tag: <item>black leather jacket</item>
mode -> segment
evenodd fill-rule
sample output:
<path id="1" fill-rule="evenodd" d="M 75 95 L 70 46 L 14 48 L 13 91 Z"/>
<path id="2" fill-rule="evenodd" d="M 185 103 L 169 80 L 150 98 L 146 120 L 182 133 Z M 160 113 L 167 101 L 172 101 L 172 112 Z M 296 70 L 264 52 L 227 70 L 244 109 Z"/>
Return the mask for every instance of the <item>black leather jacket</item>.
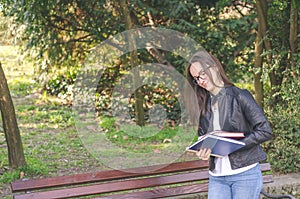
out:
<path id="1" fill-rule="evenodd" d="M 249 91 L 240 89 L 234 86 L 230 86 L 225 88 L 226 92 L 226 110 L 225 121 L 222 130 L 226 131 L 237 132 L 244 132 L 246 137 L 241 140 L 247 145 L 239 150 L 229 155 L 229 159 L 233 170 L 250 165 L 261 161 L 266 159 L 266 154 L 261 148 L 260 144 L 272 138 L 271 129 L 269 124 L 261 109 L 258 105 Z M 198 132 L 199 136 L 207 133 L 209 125 L 209 121 L 211 117 L 211 112 L 207 112 L 205 117 L 200 117 L 200 126 Z M 215 166 L 214 163 L 214 159 L 211 155 L 210 162 L 210 170 L 213 170 Z M 211 109 L 210 100 L 207 104 L 208 104 L 210 111 Z"/>

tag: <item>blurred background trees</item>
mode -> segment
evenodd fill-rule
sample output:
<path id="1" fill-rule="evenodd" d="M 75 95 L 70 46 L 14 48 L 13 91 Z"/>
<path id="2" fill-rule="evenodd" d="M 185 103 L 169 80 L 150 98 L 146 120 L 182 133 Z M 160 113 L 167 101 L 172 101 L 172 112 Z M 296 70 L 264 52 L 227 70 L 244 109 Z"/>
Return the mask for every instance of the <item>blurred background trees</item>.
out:
<path id="1" fill-rule="evenodd" d="M 30 0 L 24 1 L 0 0 L 3 14 L 13 21 L 9 28 L 11 36 L 16 39 L 22 46 L 26 55 L 36 63 L 35 79 L 48 94 L 55 95 L 65 100 L 66 104 L 72 104 L 73 85 L 77 74 L 91 49 L 103 41 L 126 30 L 126 23 L 124 19 L 129 18 L 132 24 L 127 27 L 161 27 L 175 30 L 187 35 L 203 46 L 206 50 L 216 55 L 221 61 L 230 78 L 238 85 L 251 91 L 255 96 L 257 101 L 264 109 L 273 127 L 275 136 L 284 141 L 269 144 L 266 149 L 283 158 L 283 153 L 277 150 L 283 146 L 289 149 L 291 155 L 298 157 L 299 139 L 299 70 L 299 10 L 300 3 L 296 0 L 259 0 L 255 1 L 245 0 L 205 0 L 201 1 L 191 0 L 182 1 L 178 0 L 159 1 L 155 0 L 128 0 L 124 2 L 128 11 L 125 13 L 120 1 L 108 0 L 51 0 Z M 100 113 L 109 107 L 109 100 L 114 84 L 124 71 L 129 70 L 131 66 L 128 56 L 116 60 L 116 64 L 106 69 L 98 85 L 97 92 L 97 108 Z M 154 62 L 171 65 L 183 75 L 186 61 L 169 53 L 158 50 L 141 50 L 136 53 L 141 63 Z M 146 87 L 142 89 L 143 94 L 152 95 L 152 102 L 143 102 L 143 107 L 147 113 L 147 106 L 161 100 L 170 101 L 164 108 L 169 111 L 168 118 L 176 124 L 178 105 L 161 91 L 155 95 L 153 88 Z M 133 104 L 133 112 L 136 111 Z"/>
<path id="2" fill-rule="evenodd" d="M 245 79 L 248 83 L 252 78 L 256 82 L 254 86 L 256 97 L 262 106 L 265 97 L 273 96 L 270 104 L 275 104 L 282 99 L 280 89 L 285 80 L 291 77 L 295 78 L 298 74 L 297 67 L 298 59 L 297 55 L 298 49 L 299 19 L 299 4 L 296 0 L 286 1 L 281 0 L 235 1 L 224 0 L 220 1 L 197 1 L 193 0 L 185 1 L 174 0 L 166 1 L 155 1 L 131 0 L 126 3 L 131 21 L 136 28 L 149 26 L 169 28 L 184 33 L 198 42 L 207 50 L 215 54 L 222 62 L 227 71 L 235 82 Z M 37 62 L 37 80 L 43 83 L 47 91 L 51 94 L 64 96 L 68 86 L 73 83 L 76 74 L 90 49 L 111 36 L 126 30 L 124 17 L 119 1 L 105 0 L 96 0 L 87 2 L 83 0 L 67 1 L 48 1 L 44 0 L 38 1 L 31 0 L 27 1 L 21 1 L 1 0 L 4 14 L 13 17 L 15 29 L 17 24 L 24 27 L 24 31 L 11 30 L 13 34 L 26 41 L 26 47 Z M 166 60 L 183 73 L 183 63 L 166 56 Z M 159 60 L 148 52 L 139 56 L 141 60 Z M 117 64 L 112 70 L 116 72 L 120 69 Z"/>

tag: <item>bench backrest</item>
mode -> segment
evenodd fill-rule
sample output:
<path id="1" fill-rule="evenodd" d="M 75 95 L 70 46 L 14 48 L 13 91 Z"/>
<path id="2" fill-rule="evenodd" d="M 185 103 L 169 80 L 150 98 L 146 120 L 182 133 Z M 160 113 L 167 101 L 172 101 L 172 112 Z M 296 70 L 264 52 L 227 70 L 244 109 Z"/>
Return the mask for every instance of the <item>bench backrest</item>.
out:
<path id="1" fill-rule="evenodd" d="M 164 165 L 134 168 L 121 171 L 115 170 L 102 171 L 84 174 L 78 174 L 70 176 L 62 176 L 50 178 L 22 181 L 16 181 L 11 184 L 11 188 L 15 199 L 38 198 L 38 199 L 47 198 L 63 198 L 93 195 L 102 198 L 106 198 L 105 194 L 112 193 L 116 193 L 118 194 L 106 196 L 109 199 L 120 198 L 120 193 L 122 194 L 122 198 L 153 198 L 158 197 L 180 195 L 192 193 L 207 192 L 208 170 L 208 162 L 206 161 L 195 160 L 193 161 L 181 162 Z M 267 163 L 261 165 L 261 169 L 263 173 L 270 171 L 270 165 Z M 264 176 L 264 183 L 273 181 L 273 176 L 268 174 Z M 127 192 L 133 190 L 140 190 L 137 192 Z"/>

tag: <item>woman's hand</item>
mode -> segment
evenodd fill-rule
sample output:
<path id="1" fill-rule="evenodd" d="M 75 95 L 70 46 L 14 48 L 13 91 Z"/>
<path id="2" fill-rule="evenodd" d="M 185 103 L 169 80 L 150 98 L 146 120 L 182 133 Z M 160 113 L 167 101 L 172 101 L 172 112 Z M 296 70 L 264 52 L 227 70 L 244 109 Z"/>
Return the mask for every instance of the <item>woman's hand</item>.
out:
<path id="1" fill-rule="evenodd" d="M 200 158 L 198 159 L 207 160 L 208 160 L 211 153 L 211 149 L 207 148 L 201 148 L 197 153 L 196 151 L 196 155 Z"/>

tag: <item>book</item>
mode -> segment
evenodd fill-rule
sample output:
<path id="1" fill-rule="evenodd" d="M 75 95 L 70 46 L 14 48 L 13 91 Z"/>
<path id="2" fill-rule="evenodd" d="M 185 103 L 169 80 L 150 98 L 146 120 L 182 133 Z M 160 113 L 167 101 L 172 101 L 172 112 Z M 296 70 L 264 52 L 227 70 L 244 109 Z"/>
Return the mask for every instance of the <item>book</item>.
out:
<path id="1" fill-rule="evenodd" d="M 217 131 L 214 131 L 210 133 L 208 134 L 210 134 L 222 137 L 236 139 L 238 139 L 236 140 L 244 138 L 245 136 L 243 132 L 231 132 L 219 130 L 215 130 Z"/>
<path id="2" fill-rule="evenodd" d="M 195 152 L 202 148 L 210 148 L 211 150 L 211 154 L 212 156 L 221 157 L 227 156 L 229 154 L 245 146 L 245 143 L 241 141 L 230 138 L 223 137 L 214 135 L 210 133 L 203 136 L 199 137 L 198 141 L 191 145 L 186 148 L 186 151 Z"/>

